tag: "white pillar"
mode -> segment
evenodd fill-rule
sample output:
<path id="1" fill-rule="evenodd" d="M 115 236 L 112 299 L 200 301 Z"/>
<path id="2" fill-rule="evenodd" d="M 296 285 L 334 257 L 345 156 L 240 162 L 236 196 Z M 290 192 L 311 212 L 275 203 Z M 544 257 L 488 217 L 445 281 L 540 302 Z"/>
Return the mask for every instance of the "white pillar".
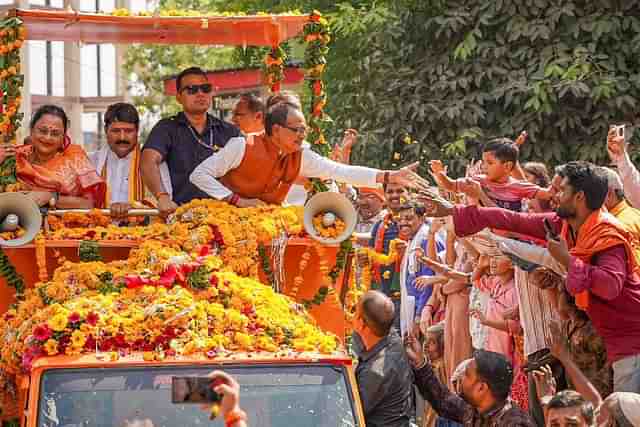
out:
<path id="1" fill-rule="evenodd" d="M 124 102 L 131 102 L 131 98 L 128 91 L 127 85 L 128 77 L 123 68 L 124 64 L 124 58 L 128 44 L 114 44 L 116 61 L 115 67 L 116 85 L 116 96 L 123 96 Z M 116 0 L 115 5 L 116 8 L 125 8 L 131 11 L 131 4 L 130 0 Z"/>
<path id="2" fill-rule="evenodd" d="M 21 72 L 24 76 L 24 80 L 22 95 L 21 111 L 23 115 L 21 127 L 18 131 L 17 136 L 17 143 L 21 144 L 23 140 L 29 133 L 29 124 L 32 113 L 31 96 L 30 73 L 30 42 L 25 42 L 22 47 L 20 52 L 21 62 Z M 23 9 L 29 9 L 29 0 L 18 0 L 16 3 L 16 7 Z"/>
<path id="3" fill-rule="evenodd" d="M 83 145 L 82 120 L 83 107 L 80 102 L 81 90 L 81 63 L 80 44 L 76 42 L 64 42 L 65 94 L 69 103 L 66 112 L 71 123 L 70 125 L 69 134 L 73 143 Z M 79 0 L 65 0 L 65 8 L 71 7 L 74 10 L 80 10 Z"/>

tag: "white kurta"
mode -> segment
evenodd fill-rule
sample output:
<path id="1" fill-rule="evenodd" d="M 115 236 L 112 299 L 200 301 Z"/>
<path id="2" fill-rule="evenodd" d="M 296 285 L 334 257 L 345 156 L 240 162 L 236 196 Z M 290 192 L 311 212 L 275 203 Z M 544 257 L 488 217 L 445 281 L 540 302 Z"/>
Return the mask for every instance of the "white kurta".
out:
<path id="1" fill-rule="evenodd" d="M 197 187 L 212 197 L 218 199 L 223 199 L 231 195 L 233 192 L 216 179 L 223 176 L 228 172 L 238 167 L 241 163 L 245 154 L 246 142 L 242 136 L 230 139 L 222 149 L 202 162 L 190 175 L 190 181 Z M 314 152 L 310 148 L 302 147 L 302 162 L 300 170 L 300 176 L 308 178 L 333 179 L 337 181 L 360 186 L 376 186 L 376 177 L 380 170 L 358 166 L 346 165 L 332 161 Z"/>
<path id="2" fill-rule="evenodd" d="M 127 203 L 129 200 L 129 179 L 131 164 L 133 157 L 133 151 L 124 158 L 119 158 L 110 148 L 107 143 L 100 150 L 88 153 L 88 156 L 100 176 L 106 164 L 107 172 L 107 184 L 110 190 L 110 204 L 117 203 Z M 164 161 L 160 166 L 161 180 L 167 192 L 171 197 L 172 191 L 170 176 L 167 164 Z"/>

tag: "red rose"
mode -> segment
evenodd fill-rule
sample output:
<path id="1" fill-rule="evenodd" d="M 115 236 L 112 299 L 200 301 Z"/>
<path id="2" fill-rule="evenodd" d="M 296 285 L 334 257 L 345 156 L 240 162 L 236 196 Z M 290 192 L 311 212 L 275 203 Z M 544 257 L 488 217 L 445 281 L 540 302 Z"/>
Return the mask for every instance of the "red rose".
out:
<path id="1" fill-rule="evenodd" d="M 89 312 L 86 318 L 86 321 L 89 325 L 94 326 L 96 325 L 99 320 L 99 316 L 98 314 L 94 312 Z"/>
<path id="2" fill-rule="evenodd" d="M 77 323 L 81 320 L 80 315 L 80 314 L 76 312 L 73 312 L 69 315 L 68 320 L 71 323 Z"/>
<path id="3" fill-rule="evenodd" d="M 43 342 L 47 340 L 52 336 L 52 332 L 48 325 L 43 323 L 35 327 L 33 331 L 33 336 L 39 341 Z"/>

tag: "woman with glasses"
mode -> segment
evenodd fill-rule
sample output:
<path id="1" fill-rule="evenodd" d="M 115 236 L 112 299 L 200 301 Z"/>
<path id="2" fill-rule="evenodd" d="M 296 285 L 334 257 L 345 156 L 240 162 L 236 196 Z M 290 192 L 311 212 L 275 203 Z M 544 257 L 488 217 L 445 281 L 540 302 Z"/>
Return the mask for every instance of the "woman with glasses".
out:
<path id="1" fill-rule="evenodd" d="M 72 143 L 67 135 L 69 121 L 63 109 L 53 105 L 43 105 L 34 113 L 30 125 L 30 144 L 17 147 L 5 147 L 0 150 L 0 163 L 9 155 L 16 155 L 16 174 L 18 181 L 18 189 L 31 197 L 38 205 L 62 208 L 87 208 L 100 207 L 104 200 L 106 188 L 104 181 L 100 178 L 83 148 Z"/>

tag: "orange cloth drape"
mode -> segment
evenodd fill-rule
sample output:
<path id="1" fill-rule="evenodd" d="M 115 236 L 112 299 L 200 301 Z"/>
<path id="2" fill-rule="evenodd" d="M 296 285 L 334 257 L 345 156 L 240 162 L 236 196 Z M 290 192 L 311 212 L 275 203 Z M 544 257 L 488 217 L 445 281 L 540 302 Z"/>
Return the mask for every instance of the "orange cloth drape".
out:
<path id="1" fill-rule="evenodd" d="M 141 152 L 140 148 L 137 144 L 132 152 L 132 156 L 128 179 L 128 202 L 133 206 L 143 202 L 145 197 L 145 189 L 140 171 L 140 166 Z M 108 158 L 104 163 L 101 173 L 102 178 L 106 184 L 106 189 L 104 201 L 104 206 L 109 206 L 111 199 L 111 192 L 108 183 L 107 166 Z"/>
<path id="2" fill-rule="evenodd" d="M 58 192 L 61 196 L 91 197 L 95 207 L 102 207 L 106 190 L 106 184 L 97 173 L 83 148 L 75 144 L 71 144 L 62 151 L 45 163 L 40 165 L 32 164 L 28 159 L 33 149 L 32 145 L 18 148 L 16 155 L 16 167 L 18 179 L 28 190 Z"/>
<path id="3" fill-rule="evenodd" d="M 614 217 L 603 209 L 600 209 L 593 212 L 587 219 L 580 229 L 575 242 L 573 240 L 570 235 L 568 222 L 564 220 L 561 231 L 561 236 L 566 240 L 570 250 L 570 255 L 574 256 L 580 259 L 584 262 L 590 262 L 592 258 L 595 254 L 619 245 L 624 245 L 627 257 L 628 267 L 628 273 L 632 273 L 637 271 L 640 264 L 636 258 L 637 239 Z M 589 305 L 589 295 L 588 290 L 575 295 L 576 304 L 581 310 L 586 310 Z"/>

